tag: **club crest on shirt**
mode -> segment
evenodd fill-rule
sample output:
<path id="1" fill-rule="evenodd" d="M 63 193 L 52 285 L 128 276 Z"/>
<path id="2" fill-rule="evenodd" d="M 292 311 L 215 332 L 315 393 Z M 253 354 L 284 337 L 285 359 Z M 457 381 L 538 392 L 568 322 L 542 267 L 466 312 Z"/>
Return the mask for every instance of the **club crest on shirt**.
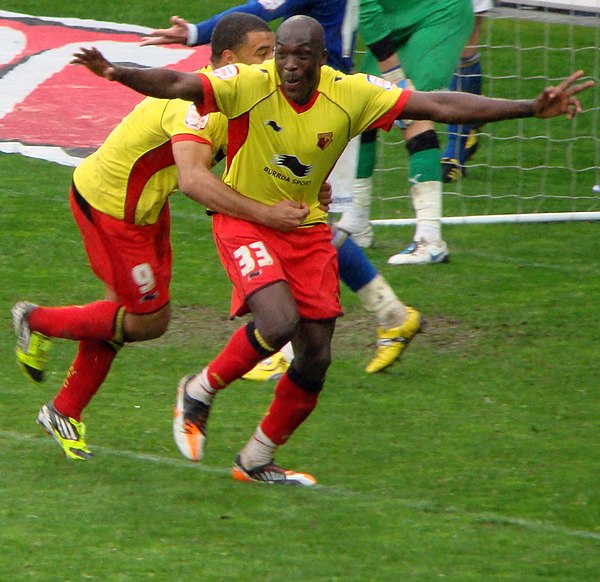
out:
<path id="1" fill-rule="evenodd" d="M 296 176 L 300 178 L 308 176 L 312 170 L 312 166 L 303 164 L 296 156 L 285 154 L 278 154 L 274 156 L 273 161 L 277 165 L 285 167 L 291 171 Z"/>
<path id="2" fill-rule="evenodd" d="M 239 70 L 237 66 L 233 64 L 229 64 L 224 66 L 213 71 L 214 76 L 222 80 L 226 80 L 234 77 L 239 74 Z"/>
<path id="3" fill-rule="evenodd" d="M 322 150 L 326 149 L 333 141 L 333 132 L 328 132 L 324 133 L 317 133 L 317 146 Z"/>
<path id="4" fill-rule="evenodd" d="M 196 104 L 191 104 L 186 114 L 185 121 L 185 125 L 191 129 L 198 130 L 202 130 L 207 126 L 209 119 L 209 114 L 204 115 L 200 116 L 195 105 Z"/>
<path id="5" fill-rule="evenodd" d="M 388 81 L 376 76 L 372 75 L 367 75 L 366 79 L 370 83 L 377 86 L 382 88 L 388 90 L 394 87 L 395 85 Z"/>

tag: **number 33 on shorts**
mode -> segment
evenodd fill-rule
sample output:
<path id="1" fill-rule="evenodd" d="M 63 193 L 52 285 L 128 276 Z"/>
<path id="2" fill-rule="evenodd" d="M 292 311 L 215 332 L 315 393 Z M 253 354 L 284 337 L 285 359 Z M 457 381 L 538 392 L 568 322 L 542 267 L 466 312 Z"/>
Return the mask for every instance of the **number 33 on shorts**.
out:
<path id="1" fill-rule="evenodd" d="M 241 275 L 246 276 L 254 272 L 261 267 L 268 266 L 273 264 L 273 260 L 262 241 L 256 241 L 248 245 L 241 246 L 236 249 L 233 254 L 238 263 L 238 267 Z"/>

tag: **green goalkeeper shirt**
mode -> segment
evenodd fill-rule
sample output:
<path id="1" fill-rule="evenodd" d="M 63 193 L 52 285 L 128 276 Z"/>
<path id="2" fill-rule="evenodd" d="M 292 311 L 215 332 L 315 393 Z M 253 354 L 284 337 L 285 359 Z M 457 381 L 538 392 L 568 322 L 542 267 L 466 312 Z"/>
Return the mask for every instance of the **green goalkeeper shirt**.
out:
<path id="1" fill-rule="evenodd" d="M 378 60 L 384 60 L 396 51 L 400 45 L 404 44 L 417 28 L 426 22 L 430 24 L 434 21 L 442 22 L 447 19 L 451 20 L 454 15 L 462 13 L 468 19 L 473 17 L 471 0 L 360 0 L 360 11 L 359 30 L 362 37 Z"/>

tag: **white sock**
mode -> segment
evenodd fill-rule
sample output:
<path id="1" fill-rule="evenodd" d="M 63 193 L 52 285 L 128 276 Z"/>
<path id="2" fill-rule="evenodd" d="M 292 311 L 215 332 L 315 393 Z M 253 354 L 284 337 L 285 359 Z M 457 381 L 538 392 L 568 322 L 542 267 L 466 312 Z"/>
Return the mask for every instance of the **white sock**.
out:
<path id="1" fill-rule="evenodd" d="M 252 469 L 270 462 L 273 458 L 277 445 L 270 440 L 258 425 L 254 434 L 244 447 L 240 453 L 240 459 L 243 467 L 247 469 Z"/>
<path id="2" fill-rule="evenodd" d="M 188 396 L 210 406 L 215 396 L 218 391 L 211 387 L 208 380 L 207 371 L 207 366 L 200 373 L 195 375 L 187 384 L 186 389 Z"/>
<path id="3" fill-rule="evenodd" d="M 398 298 L 393 290 L 384 278 L 378 274 L 374 279 L 360 289 L 356 293 L 365 309 L 374 315 L 378 326 L 384 329 L 388 329 L 401 326 L 407 316 L 407 312 L 405 306 Z"/>
<path id="4" fill-rule="evenodd" d="M 287 362 L 291 363 L 294 358 L 294 354 L 293 349 L 291 342 L 288 342 L 282 347 L 280 351 L 284 357 L 287 361 Z"/>
<path id="5" fill-rule="evenodd" d="M 416 227 L 414 240 L 420 240 L 436 242 L 441 240 L 442 193 L 442 183 L 435 181 L 428 181 L 412 185 L 410 190 L 412 202 L 416 218 Z"/>
<path id="6" fill-rule="evenodd" d="M 352 234 L 356 234 L 367 228 L 369 224 L 372 184 L 373 180 L 370 176 L 369 178 L 354 179 L 353 193 L 352 210 L 343 213 L 338 223 L 339 227 Z"/>

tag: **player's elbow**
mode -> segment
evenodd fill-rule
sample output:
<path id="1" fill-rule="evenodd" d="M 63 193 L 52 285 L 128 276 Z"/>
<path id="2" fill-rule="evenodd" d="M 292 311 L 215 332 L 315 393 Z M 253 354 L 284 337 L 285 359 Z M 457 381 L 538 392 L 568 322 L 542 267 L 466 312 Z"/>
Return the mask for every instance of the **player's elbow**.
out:
<path id="1" fill-rule="evenodd" d="M 431 102 L 427 112 L 427 119 L 435 122 L 448 123 L 454 123 L 460 112 L 456 107 L 449 106 L 449 104 L 441 100 L 437 100 L 437 95 Z"/>
<path id="2" fill-rule="evenodd" d="M 210 206 L 211 202 L 211 198 L 210 194 L 204 186 L 203 175 L 199 172 L 191 172 L 189 173 L 184 173 L 179 175 L 179 190 L 187 197 L 205 206 Z"/>
<path id="3" fill-rule="evenodd" d="M 189 101 L 200 103 L 203 101 L 203 91 L 202 84 L 197 75 L 189 73 L 180 73 L 176 79 L 172 86 L 172 95 L 174 98 L 178 98 Z"/>
<path id="4" fill-rule="evenodd" d="M 188 196 L 194 191 L 194 186 L 201 177 L 193 167 L 190 167 L 188 161 L 184 159 L 185 160 L 177 160 L 176 162 L 178 173 L 178 187 L 181 192 Z"/>
<path id="5" fill-rule="evenodd" d="M 179 190 L 185 195 L 190 197 L 193 193 L 193 179 L 187 174 L 180 172 L 178 178 L 178 182 Z"/>
<path id="6" fill-rule="evenodd" d="M 195 183 L 193 179 L 187 178 L 181 179 L 180 176 L 179 185 L 179 189 L 182 193 L 188 197 L 198 201 L 202 198 L 202 192 L 197 183 Z"/>

